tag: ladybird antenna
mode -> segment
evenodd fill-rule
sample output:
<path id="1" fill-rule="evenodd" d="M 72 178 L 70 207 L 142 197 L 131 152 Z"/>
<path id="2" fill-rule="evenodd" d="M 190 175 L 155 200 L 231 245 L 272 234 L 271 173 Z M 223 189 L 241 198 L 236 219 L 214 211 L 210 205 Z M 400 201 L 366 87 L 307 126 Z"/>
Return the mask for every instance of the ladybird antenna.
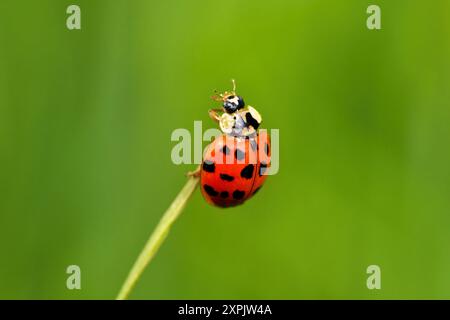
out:
<path id="1" fill-rule="evenodd" d="M 211 98 L 216 101 L 221 101 L 223 98 L 223 94 L 221 93 L 219 94 L 217 90 L 218 89 L 214 90 L 214 94 Z"/>

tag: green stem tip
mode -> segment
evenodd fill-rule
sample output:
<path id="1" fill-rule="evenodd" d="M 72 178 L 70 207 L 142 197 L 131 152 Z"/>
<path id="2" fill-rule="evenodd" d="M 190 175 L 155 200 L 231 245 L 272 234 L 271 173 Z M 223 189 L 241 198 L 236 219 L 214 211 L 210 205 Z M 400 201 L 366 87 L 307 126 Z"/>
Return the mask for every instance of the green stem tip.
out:
<path id="1" fill-rule="evenodd" d="M 188 179 L 185 185 L 164 214 L 153 232 L 147 242 L 133 266 L 117 297 L 117 300 L 126 300 L 132 290 L 141 276 L 146 267 L 151 261 L 167 236 L 171 227 L 181 213 L 187 202 L 193 193 L 199 181 L 198 177 L 192 174 Z"/>

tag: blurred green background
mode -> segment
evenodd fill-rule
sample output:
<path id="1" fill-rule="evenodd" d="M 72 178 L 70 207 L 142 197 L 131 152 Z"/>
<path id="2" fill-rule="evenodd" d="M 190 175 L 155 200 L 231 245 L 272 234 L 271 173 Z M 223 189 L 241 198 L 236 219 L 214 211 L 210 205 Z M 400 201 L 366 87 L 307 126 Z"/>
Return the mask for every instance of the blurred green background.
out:
<path id="1" fill-rule="evenodd" d="M 370 1 L 356 0 L 204 1 L 47 0 L 31 1 L 4 0 L 0 4 L 0 298 L 71 299 L 114 298 L 148 236 L 185 181 L 184 173 L 195 166 L 175 166 L 170 160 L 172 131 L 176 128 L 193 128 L 193 120 L 202 120 L 204 129 L 216 126 L 207 117 L 207 109 L 218 105 L 209 99 L 214 89 L 229 90 L 231 77 L 237 78 L 238 92 L 263 115 L 265 128 L 280 128 L 280 170 L 251 201 L 235 209 L 222 210 L 207 205 L 198 190 L 130 298 L 141 299 L 224 299 L 450 298 L 450 1 Z M 78 3 L 82 12 L 82 31 L 69 31 L 66 27 L 66 7 Z M 379 4 L 382 11 L 382 31 L 369 31 L 366 26 L 368 4 Z M 366 289 L 366 268 L 373 263 L 382 267 L 382 290 Z M 82 290 L 66 290 L 66 267 L 71 264 L 80 265 Z"/>

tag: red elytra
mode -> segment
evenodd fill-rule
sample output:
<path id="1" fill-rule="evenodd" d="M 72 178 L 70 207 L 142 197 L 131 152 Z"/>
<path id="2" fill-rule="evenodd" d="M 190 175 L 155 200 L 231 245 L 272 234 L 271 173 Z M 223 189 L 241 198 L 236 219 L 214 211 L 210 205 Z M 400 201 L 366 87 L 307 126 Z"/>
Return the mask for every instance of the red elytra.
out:
<path id="1" fill-rule="evenodd" d="M 270 138 L 266 131 L 261 131 L 254 137 L 234 137 L 224 134 L 218 137 L 207 147 L 201 169 L 200 177 L 201 191 L 206 201 L 211 204 L 220 207 L 229 207 L 238 205 L 243 203 L 254 195 L 258 191 L 265 181 L 267 177 L 266 171 L 270 166 Z"/>

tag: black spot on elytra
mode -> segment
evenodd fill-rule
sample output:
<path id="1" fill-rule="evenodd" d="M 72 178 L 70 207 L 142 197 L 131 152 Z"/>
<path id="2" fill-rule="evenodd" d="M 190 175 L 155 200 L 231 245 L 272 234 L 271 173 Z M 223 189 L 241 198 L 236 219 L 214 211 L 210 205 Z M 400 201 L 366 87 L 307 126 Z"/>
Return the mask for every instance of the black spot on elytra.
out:
<path id="1" fill-rule="evenodd" d="M 226 174 L 220 174 L 220 178 L 223 180 L 228 181 L 233 181 L 234 179 L 234 177 Z"/>
<path id="2" fill-rule="evenodd" d="M 253 151 L 257 151 L 258 150 L 258 146 L 257 142 L 253 139 L 251 141 L 250 139 L 250 144 L 251 148 Z"/>
<path id="3" fill-rule="evenodd" d="M 203 165 L 202 167 L 204 171 L 212 173 L 215 171 L 215 163 L 212 161 L 208 160 L 204 160 Z"/>
<path id="4" fill-rule="evenodd" d="M 244 191 L 236 190 L 233 193 L 233 198 L 237 200 L 241 200 L 244 197 L 245 193 Z"/>
<path id="5" fill-rule="evenodd" d="M 223 198 L 227 198 L 229 195 L 230 194 L 226 191 L 224 191 L 220 193 L 220 197 Z"/>
<path id="6" fill-rule="evenodd" d="M 206 184 L 203 187 L 206 193 L 211 196 L 217 196 L 218 194 L 218 192 L 212 187 Z"/>
<path id="7" fill-rule="evenodd" d="M 265 175 L 264 174 L 266 171 L 268 166 L 267 165 L 265 162 L 261 162 L 260 165 L 259 172 L 259 176 Z"/>
<path id="8" fill-rule="evenodd" d="M 242 170 L 240 174 L 242 178 L 249 179 L 251 179 L 253 175 L 254 170 L 254 166 L 253 164 L 249 164 L 243 169 Z"/>
<path id="9" fill-rule="evenodd" d="M 243 150 L 237 149 L 235 151 L 235 158 L 238 160 L 243 160 L 245 157 L 245 152 L 241 151 Z"/>
<path id="10" fill-rule="evenodd" d="M 259 187 L 258 188 L 254 190 L 253 195 L 255 195 L 261 188 L 261 186 Z"/>
<path id="11" fill-rule="evenodd" d="M 269 156 L 270 151 L 270 147 L 269 147 L 268 143 L 265 143 L 265 149 L 264 149 L 267 156 Z"/>
<path id="12" fill-rule="evenodd" d="M 258 121 L 252 117 L 251 113 L 249 112 L 248 111 L 245 115 L 246 119 L 246 122 L 247 124 L 252 126 L 255 130 L 258 129 L 259 125 Z"/>
<path id="13" fill-rule="evenodd" d="M 230 149 L 225 145 L 224 145 L 221 150 L 221 152 L 227 155 L 230 153 Z"/>

